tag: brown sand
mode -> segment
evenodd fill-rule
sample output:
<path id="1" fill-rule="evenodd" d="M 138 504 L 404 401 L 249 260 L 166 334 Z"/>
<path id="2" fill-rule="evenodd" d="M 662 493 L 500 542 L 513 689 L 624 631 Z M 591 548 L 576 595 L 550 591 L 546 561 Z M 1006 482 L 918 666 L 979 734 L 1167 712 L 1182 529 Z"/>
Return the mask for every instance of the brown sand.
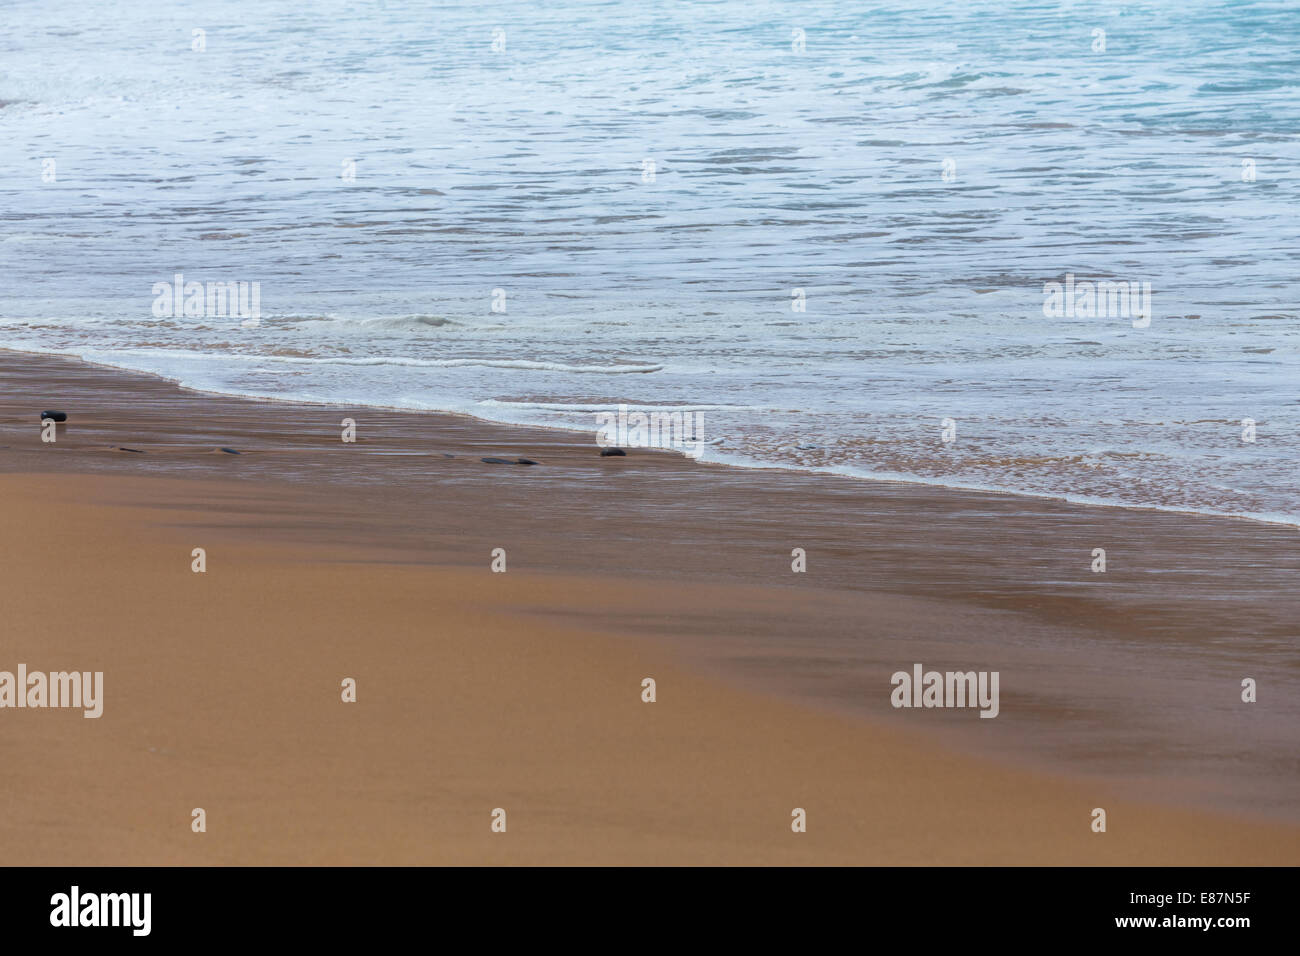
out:
<path id="1" fill-rule="evenodd" d="M 1300 857 L 1295 801 L 1295 653 L 1295 530 L 1233 521 L 700 466 L 660 453 L 601 460 L 583 437 L 491 426 L 461 418 L 234 401 L 62 360 L 0 354 L 0 495 L 6 623 L 0 669 L 105 671 L 104 717 L 59 710 L 0 710 L 0 858 L 9 864 L 468 863 L 1294 864 Z M 1002 671 L 1002 715 L 890 709 L 889 674 L 912 664 Z M 52 406 L 72 415 L 55 444 L 41 444 L 35 413 Z M 1108 546 L 1113 568 L 1103 577 L 1086 572 L 1091 546 Z M 482 465 L 481 455 L 527 455 L 537 467 Z M 337 438 L 344 414 L 358 420 L 361 442 L 346 446 Z M 1260 680 L 1260 703 L 1239 703 L 1240 676 Z M 790 548 L 808 549 L 809 574 L 790 574 Z M 507 548 L 509 572 L 489 571 L 491 548 Z M 1091 808 L 1107 808 L 1108 833 L 1090 832 Z M 792 808 L 808 810 L 808 833 L 790 832 Z M 340 702 L 342 678 L 357 679 L 358 703 Z M 494 807 L 507 809 L 508 833 L 489 832 Z M 207 810 L 207 833 L 190 832 L 191 808 Z M 207 573 L 190 572 L 192 548 L 207 549 Z M 641 702 L 641 678 L 656 678 L 658 702 Z"/>

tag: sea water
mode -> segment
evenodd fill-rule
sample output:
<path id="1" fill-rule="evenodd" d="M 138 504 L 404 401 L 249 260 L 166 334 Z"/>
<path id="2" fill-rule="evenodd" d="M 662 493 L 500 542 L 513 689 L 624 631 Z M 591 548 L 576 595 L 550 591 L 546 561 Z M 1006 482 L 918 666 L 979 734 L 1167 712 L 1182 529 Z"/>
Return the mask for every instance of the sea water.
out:
<path id="1" fill-rule="evenodd" d="M 1294 2 L 838 2 L 558 0 L 544 3 L 232 2 L 16 0 L 0 12 L 0 346 L 62 353 L 165 376 L 197 389 L 286 399 L 449 411 L 590 432 L 617 406 L 698 416 L 705 459 L 1300 522 L 1298 178 L 1300 174 L 1300 9 Z M 198 283 L 258 283 L 260 315 L 154 313 L 155 287 L 179 274 Z M 1125 282 L 1150 291 L 1149 322 L 1099 306 L 1049 315 L 1047 289 L 1071 282 Z"/>

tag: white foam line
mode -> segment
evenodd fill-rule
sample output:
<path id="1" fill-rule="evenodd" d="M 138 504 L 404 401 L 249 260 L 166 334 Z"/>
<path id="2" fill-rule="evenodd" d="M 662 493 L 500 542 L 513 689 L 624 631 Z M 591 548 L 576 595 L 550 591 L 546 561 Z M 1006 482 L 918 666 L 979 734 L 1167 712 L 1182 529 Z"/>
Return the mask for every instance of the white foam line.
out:
<path id="1" fill-rule="evenodd" d="M 509 400 L 487 399 L 476 403 L 477 406 L 579 412 L 607 412 L 622 405 L 629 411 L 724 411 L 747 410 L 771 410 L 769 406 L 723 404 L 681 405 L 630 403 L 573 404 L 533 402 L 518 402 Z"/>
<path id="2" fill-rule="evenodd" d="M 810 466 L 794 463 L 777 463 L 748 458 L 734 452 L 724 452 L 725 457 L 706 454 L 700 459 L 732 467 L 802 472 L 897 484 L 911 484 L 973 492 L 1060 501 L 1081 505 L 1229 518 L 1300 528 L 1300 518 L 1277 514 L 1242 512 L 1229 512 L 1152 504 L 1133 503 L 1066 493 L 1038 492 L 993 485 L 967 483 L 889 472 L 878 472 L 846 466 Z"/>
<path id="3" fill-rule="evenodd" d="M 107 353 L 92 349 L 81 352 L 74 350 L 52 350 L 52 354 L 71 354 L 84 359 L 89 355 L 138 355 L 144 357 L 170 356 L 190 360 L 215 362 L 233 360 L 249 363 L 265 363 L 370 367 L 420 367 L 437 368 L 482 367 L 525 370 L 607 374 L 645 374 L 664 370 L 662 365 L 576 365 L 528 360 L 477 358 L 445 359 L 418 359 L 401 356 L 360 358 L 269 355 L 234 353 L 215 354 L 183 349 L 122 349 Z M 24 348 L 23 351 L 41 351 Z"/>

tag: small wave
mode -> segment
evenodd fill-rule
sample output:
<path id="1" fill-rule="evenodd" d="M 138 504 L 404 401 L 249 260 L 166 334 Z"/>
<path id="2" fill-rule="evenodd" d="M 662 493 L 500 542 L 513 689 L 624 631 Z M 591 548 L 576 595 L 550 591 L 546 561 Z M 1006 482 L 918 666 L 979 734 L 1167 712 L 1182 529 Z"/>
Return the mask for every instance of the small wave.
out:
<path id="1" fill-rule="evenodd" d="M 476 406 L 530 410 L 538 410 L 568 412 L 605 412 L 622 404 L 631 412 L 643 411 L 678 412 L 756 410 L 770 410 L 767 406 L 723 404 L 686 405 L 642 404 L 611 402 L 596 404 L 577 404 L 536 402 L 490 399 L 476 402 Z"/>
<path id="2" fill-rule="evenodd" d="M 335 357 L 239 356 L 258 361 L 271 361 L 293 364 L 360 366 L 393 366 L 438 368 L 483 367 L 521 370 L 600 374 L 645 374 L 662 371 L 663 365 L 639 365 L 627 364 L 605 365 L 584 365 L 516 359 L 465 358 L 461 359 L 419 359 L 399 356 L 355 358 Z"/>
<path id="3" fill-rule="evenodd" d="M 444 316 L 421 313 L 399 315 L 363 317 L 341 316 L 333 314 L 314 314 L 302 315 L 296 314 L 264 316 L 264 318 L 323 322 L 334 326 L 353 327 L 360 330 L 372 331 L 378 329 L 404 330 L 408 331 L 423 328 L 439 328 L 449 326 L 458 326 L 463 324 Z"/>
<path id="4" fill-rule="evenodd" d="M 445 317 L 427 314 L 412 314 L 401 316 L 373 318 L 362 320 L 361 324 L 366 328 L 397 329 L 406 329 L 414 327 L 420 327 L 439 328 L 451 325 L 461 324 Z"/>

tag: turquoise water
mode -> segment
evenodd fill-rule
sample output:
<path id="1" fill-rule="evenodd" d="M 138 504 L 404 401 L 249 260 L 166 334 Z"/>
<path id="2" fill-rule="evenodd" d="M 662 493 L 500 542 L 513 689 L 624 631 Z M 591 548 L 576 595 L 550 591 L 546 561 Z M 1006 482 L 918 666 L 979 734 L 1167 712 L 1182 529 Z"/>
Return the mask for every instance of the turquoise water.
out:
<path id="1" fill-rule="evenodd" d="M 1299 521 L 1297 182 L 1300 159 L 1300 6 L 1294 3 L 704 3 L 209 3 L 89 5 L 61 1 L 7 3 L 0 49 L 0 346 L 64 352 L 167 376 L 201 389 L 308 400 L 454 410 L 494 419 L 596 430 L 595 413 L 616 404 L 701 410 L 709 459 Z M 1067 275 L 1151 284 L 1152 321 L 1140 329 L 1126 316 L 1046 318 L 1043 285 Z M 260 282 L 261 320 L 153 315 L 154 286 L 179 272 L 188 280 Z M 953 419 L 957 440 L 942 442 L 942 420 Z"/>

